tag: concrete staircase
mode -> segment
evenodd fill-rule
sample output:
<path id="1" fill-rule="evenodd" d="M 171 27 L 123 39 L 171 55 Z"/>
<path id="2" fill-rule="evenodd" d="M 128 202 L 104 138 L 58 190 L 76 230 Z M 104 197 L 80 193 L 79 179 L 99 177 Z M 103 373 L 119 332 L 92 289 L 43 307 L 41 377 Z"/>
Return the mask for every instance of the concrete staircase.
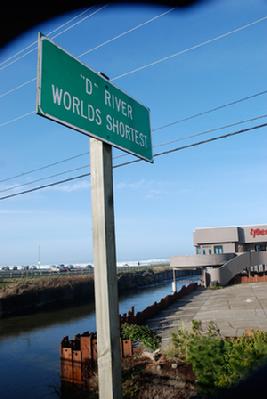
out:
<path id="1" fill-rule="evenodd" d="M 209 276 L 210 283 L 217 283 L 224 286 L 228 284 L 236 275 L 241 273 L 244 271 L 250 272 L 251 271 L 267 271 L 267 251 L 260 251 L 258 252 L 245 252 L 240 254 L 236 254 L 237 256 L 232 259 L 228 260 L 223 266 L 217 268 L 211 267 L 206 267 L 206 272 Z"/>

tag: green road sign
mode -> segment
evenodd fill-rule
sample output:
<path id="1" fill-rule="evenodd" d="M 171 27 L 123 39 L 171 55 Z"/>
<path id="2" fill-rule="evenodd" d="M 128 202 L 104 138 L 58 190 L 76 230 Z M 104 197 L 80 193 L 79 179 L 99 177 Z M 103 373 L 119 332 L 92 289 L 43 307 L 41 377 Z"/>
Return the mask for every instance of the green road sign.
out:
<path id="1" fill-rule="evenodd" d="M 82 133 L 99 139 L 148 161 L 153 162 L 150 121 L 150 114 L 149 109 L 124 93 L 99 74 L 95 72 L 57 46 L 40 33 L 39 38 L 37 92 L 37 113 L 81 132 Z"/>

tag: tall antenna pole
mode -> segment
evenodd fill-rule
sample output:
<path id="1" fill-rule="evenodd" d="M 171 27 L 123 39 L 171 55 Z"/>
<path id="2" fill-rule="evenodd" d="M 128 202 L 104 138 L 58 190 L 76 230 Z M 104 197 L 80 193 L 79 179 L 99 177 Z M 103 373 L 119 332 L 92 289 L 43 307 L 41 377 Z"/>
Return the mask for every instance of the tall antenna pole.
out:
<path id="1" fill-rule="evenodd" d="M 38 267 L 40 271 L 40 243 L 38 246 Z"/>

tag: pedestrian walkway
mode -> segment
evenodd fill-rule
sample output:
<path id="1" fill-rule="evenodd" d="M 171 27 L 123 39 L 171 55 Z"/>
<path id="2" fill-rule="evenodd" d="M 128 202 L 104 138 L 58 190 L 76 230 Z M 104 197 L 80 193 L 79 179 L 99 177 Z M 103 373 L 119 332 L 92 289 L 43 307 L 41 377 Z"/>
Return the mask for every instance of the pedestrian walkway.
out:
<path id="1" fill-rule="evenodd" d="M 171 332 L 175 332 L 180 326 L 190 327 L 192 320 L 201 320 L 204 328 L 206 327 L 209 321 L 215 321 L 223 336 L 241 336 L 246 329 L 259 329 L 267 331 L 267 283 L 252 283 L 235 285 L 216 290 L 200 288 L 159 313 L 155 317 L 148 320 L 147 324 L 156 332 L 162 336 L 162 345 L 166 346 L 169 342 L 171 338 Z"/>

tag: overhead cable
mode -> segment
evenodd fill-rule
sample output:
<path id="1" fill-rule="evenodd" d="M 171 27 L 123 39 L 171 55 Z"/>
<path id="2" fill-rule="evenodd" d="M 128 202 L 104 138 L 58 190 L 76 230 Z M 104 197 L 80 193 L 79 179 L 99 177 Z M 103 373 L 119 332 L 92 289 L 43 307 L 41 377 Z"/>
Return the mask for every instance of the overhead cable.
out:
<path id="1" fill-rule="evenodd" d="M 0 123 L 0 128 L 8 125 L 12 123 L 16 122 L 25 118 L 36 113 L 35 111 L 31 111 L 33 112 L 28 112 L 13 118 L 13 119 Z"/>
<path id="2" fill-rule="evenodd" d="M 265 91 L 258 92 L 253 94 L 249 96 L 242 97 L 233 101 L 226 103 L 220 105 L 209 109 L 205 111 L 203 111 L 193 114 L 189 116 L 163 125 L 157 128 L 153 129 L 153 131 L 159 131 L 174 125 L 181 123 L 186 122 L 197 117 L 209 114 L 230 106 L 232 106 L 251 99 L 267 94 L 267 90 L 263 90 Z"/>
<path id="3" fill-rule="evenodd" d="M 211 138 L 190 144 L 183 146 L 177 147 L 158 153 L 154 154 L 154 158 L 167 155 L 176 152 L 189 148 L 191 148 L 212 142 L 213 141 L 224 139 L 231 137 L 251 131 L 256 131 L 254 130 L 259 129 L 267 127 L 267 123 L 263 124 L 257 125 L 252 127 L 239 130 L 234 132 Z M 39 186 L 17 193 L 11 194 L 4 196 L 0 197 L 0 200 L 3 200 L 40 190 L 45 188 L 52 187 L 89 176 L 91 172 L 77 176 L 68 178 L 45 185 Z M 114 164 L 113 169 L 139 162 L 144 161 L 141 159 L 136 159 L 129 161 L 119 164 L 115 165 Z"/>
<path id="4" fill-rule="evenodd" d="M 53 178 L 64 175 L 65 174 L 75 172 L 84 169 L 88 169 L 89 165 L 88 164 L 77 168 L 71 169 L 66 170 L 49 176 L 43 177 L 38 178 L 34 180 L 21 184 L 14 185 L 5 189 L 0 190 L 0 194 L 1 193 L 13 190 L 17 188 L 27 186 L 41 181 L 46 180 L 50 178 Z"/>
<path id="5" fill-rule="evenodd" d="M 151 23 L 175 10 L 175 8 L 171 8 L 166 11 L 149 19 L 142 23 L 140 23 L 134 27 L 117 35 L 110 39 L 108 39 L 100 44 L 93 48 L 91 48 L 85 51 L 78 56 L 78 58 L 84 57 L 86 55 L 101 48 L 106 45 L 123 37 Z"/>
<path id="6" fill-rule="evenodd" d="M 80 20 L 74 23 L 70 26 L 68 27 L 64 30 L 51 37 L 53 39 L 59 36 L 85 21 L 87 19 L 93 16 L 103 9 L 107 7 L 107 5 L 103 5 L 105 6 L 100 7 L 96 10 L 90 14 L 84 17 Z M 12 65 L 21 59 L 25 57 L 34 51 L 38 48 L 36 45 L 35 47 L 29 50 L 23 54 L 14 59 L 14 60 L 7 63 L 0 67 L 0 71 L 1 71 Z"/>
<path id="7" fill-rule="evenodd" d="M 2 200 L 21 195 L 33 192 L 44 188 L 51 187 L 66 183 L 70 181 L 80 179 L 90 175 L 90 173 L 87 173 L 82 175 L 70 178 L 67 178 L 63 180 L 45 185 L 40 186 L 29 189 L 19 193 L 11 194 L 8 195 L 3 197 L 0 197 L 0 200 Z"/>
<path id="8" fill-rule="evenodd" d="M 53 178 L 69 173 L 88 168 L 89 164 L 78 167 L 77 167 L 77 168 L 65 170 L 56 174 L 51 175 L 49 176 L 41 177 L 25 183 L 19 184 L 14 185 L 4 189 L 0 190 L 0 193 L 10 191 L 17 188 L 22 187 L 36 183 L 40 181 L 46 180 L 52 178 Z M 38 170 L 39 171 L 47 168 L 48 167 L 56 165 L 77 158 L 82 155 L 88 155 L 89 153 L 90 152 L 85 152 L 87 153 L 78 154 L 78 156 L 74 156 L 61 161 L 56 162 L 37 169 L 34 169 L 30 171 L 26 172 L 20 174 L 6 179 L 0 180 L 0 182 L 2 182 L 13 179 L 16 177 L 20 177 Z M 113 157 L 113 159 L 117 159 L 131 154 L 124 153 L 123 154 Z"/>
<path id="9" fill-rule="evenodd" d="M 156 157 L 169 154 L 175 152 L 185 149 L 194 147 L 209 143 L 213 141 L 215 141 L 228 138 L 251 131 L 252 131 L 266 127 L 267 127 L 267 123 L 263 123 L 263 124 L 258 125 L 248 128 L 241 129 L 235 132 L 229 133 L 215 137 L 211 138 L 201 141 L 179 147 L 164 151 L 163 152 L 154 154 L 154 157 Z"/>
<path id="10" fill-rule="evenodd" d="M 102 47 L 124 36 L 125 36 L 146 25 L 153 22 L 162 17 L 173 11 L 176 8 L 171 8 L 169 9 L 163 13 L 155 16 L 154 17 L 149 19 L 142 23 L 141 23 L 130 29 L 121 33 L 114 37 L 103 42 L 97 46 L 89 49 L 80 54 L 77 58 L 81 58 L 86 55 L 92 52 L 97 50 Z M 35 81 L 36 81 L 36 77 L 33 77 L 32 79 L 25 81 L 22 83 L 6 91 L 7 92 L 0 93 L 0 99 L 26 86 Z M 62 31 L 60 34 L 63 33 Z"/>
<path id="11" fill-rule="evenodd" d="M 19 174 L 5 178 L 0 180 L 0 183 L 6 182 L 11 180 L 17 178 L 25 176 L 34 172 L 41 171 L 56 165 L 60 164 L 76 159 L 85 155 L 88 155 L 89 152 L 87 151 L 64 159 L 62 160 L 51 163 L 41 166 L 41 167 L 29 170 L 30 171 L 23 172 Z"/>
<path id="12" fill-rule="evenodd" d="M 28 80 L 16 86 L 15 87 L 8 90 L 7 91 L 0 94 L 0 99 L 5 97 L 10 94 L 36 81 L 36 77 L 33 78 Z"/>
<path id="13" fill-rule="evenodd" d="M 166 142 L 155 145 L 154 148 L 162 147 L 168 145 L 184 140 L 192 138 L 217 131 L 236 126 L 243 123 L 252 122 L 261 119 L 266 118 L 267 114 L 262 114 L 251 118 L 247 119 L 240 120 L 229 124 L 218 127 L 208 129 L 194 134 L 189 136 L 185 136 Z M 41 171 L 46 169 L 75 159 L 89 154 L 89 152 L 87 151 L 55 162 L 44 165 L 38 168 L 32 169 L 9 177 L 2 179 L 0 179 L 0 183 L 6 182 L 12 180 L 16 178 L 22 177 L 35 172 Z M 173 125 L 176 123 L 191 119 L 191 116 L 182 120 L 177 121 L 163 126 L 165 127 Z M 113 159 L 124 157 L 129 154 L 122 154 L 115 157 Z M 207 111 L 203 113 L 194 114 L 193 116 L 195 117 L 209 112 Z M 152 133 L 164 127 L 159 127 L 161 128 L 152 129 Z M 255 95 L 251 96 L 244 97 L 248 99 L 256 96 Z M 235 103 L 240 102 L 240 100 L 236 100 Z M 227 105 L 232 104 L 231 102 Z"/>
<path id="14" fill-rule="evenodd" d="M 37 40 L 33 41 L 33 42 L 17 52 L 13 55 L 9 57 L 5 60 L 0 63 L 0 67 L 2 66 L 12 59 L 15 58 L 22 53 L 27 50 L 28 50 L 36 44 L 37 44 L 38 41 Z M 62 28 L 76 19 L 80 17 L 87 12 L 90 8 L 88 8 L 76 16 L 75 16 L 70 19 L 53 30 L 47 33 L 46 35 L 49 36 L 54 33 L 55 33 Z"/>
<path id="15" fill-rule="evenodd" d="M 58 33 L 52 36 L 52 39 L 54 39 L 59 36 L 65 33 L 71 29 L 72 29 L 76 26 L 80 24 L 89 18 L 95 15 L 104 9 L 109 5 L 107 4 L 106 4 L 101 7 L 100 7 L 90 14 L 84 17 L 79 21 L 75 23 L 61 32 Z"/>
<path id="16" fill-rule="evenodd" d="M 154 148 L 156 148 L 166 146 L 180 141 L 189 139 L 204 135 L 210 133 L 215 132 L 219 130 L 223 130 L 227 128 L 229 128 L 242 124 L 255 121 L 261 119 L 267 118 L 267 114 L 263 114 L 252 118 L 242 120 L 229 124 L 214 128 L 209 129 L 196 133 L 192 135 L 180 137 L 180 138 L 172 140 L 168 142 L 161 143 L 154 146 Z"/>
<path id="17" fill-rule="evenodd" d="M 205 115 L 210 113 L 215 112 L 221 109 L 229 107 L 257 97 L 267 94 L 267 90 L 262 90 L 264 91 L 257 92 L 249 96 L 242 97 L 233 101 L 214 107 L 205 111 L 203 111 L 190 115 L 189 116 L 169 123 L 152 129 L 153 132 L 159 131 L 171 126 L 188 121 L 197 117 Z M 35 111 L 32 111 L 16 117 L 10 120 L 0 123 L 0 128 L 8 125 L 35 113 Z"/>
<path id="18" fill-rule="evenodd" d="M 134 74 L 143 70 L 147 68 L 152 67 L 168 60 L 175 58 L 184 54 L 202 47 L 225 38 L 231 35 L 239 32 L 264 21 L 267 20 L 267 16 L 265 16 L 252 22 L 241 26 L 232 30 L 219 35 L 215 37 L 194 45 L 194 46 L 181 50 L 177 52 L 153 61 L 153 62 L 143 65 L 129 71 L 120 74 L 112 78 L 111 81 L 117 80 L 129 75 Z"/>

